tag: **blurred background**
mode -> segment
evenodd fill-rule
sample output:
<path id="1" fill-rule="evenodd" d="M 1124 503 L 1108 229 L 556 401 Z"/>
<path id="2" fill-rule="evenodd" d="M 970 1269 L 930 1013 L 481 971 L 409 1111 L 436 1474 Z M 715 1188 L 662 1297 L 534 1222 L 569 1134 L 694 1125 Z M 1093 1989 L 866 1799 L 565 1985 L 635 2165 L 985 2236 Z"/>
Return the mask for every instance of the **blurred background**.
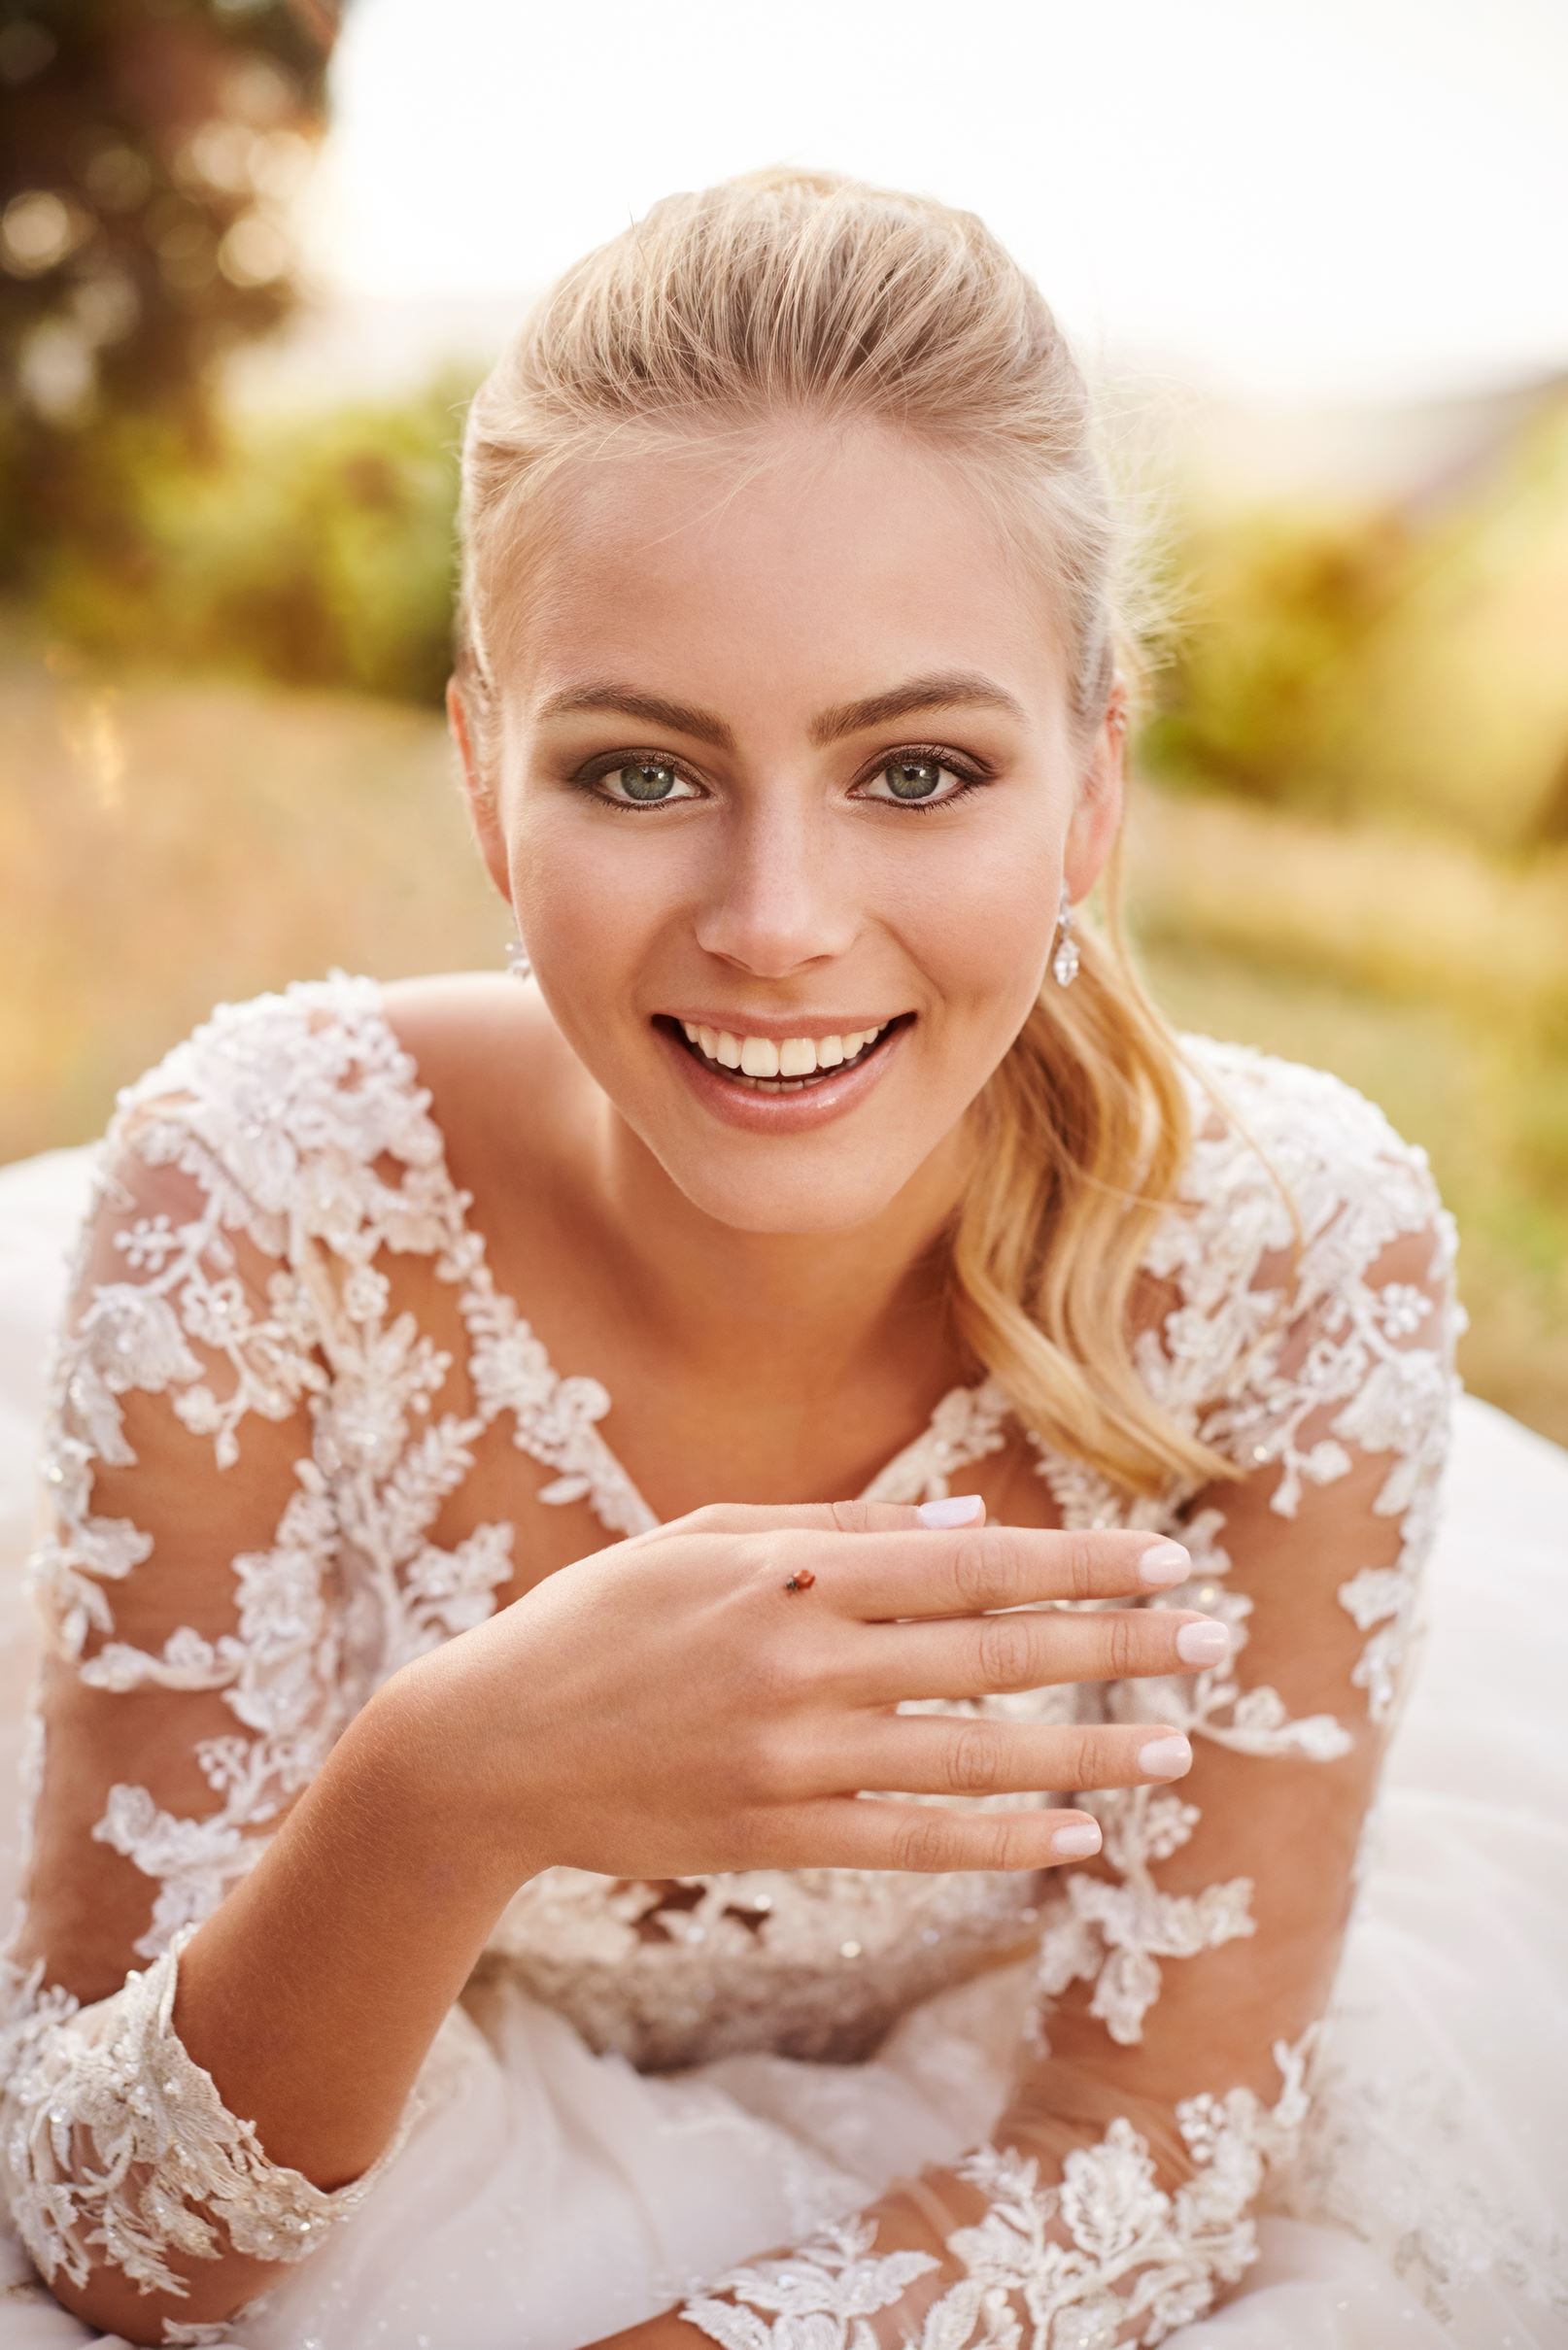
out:
<path id="1" fill-rule="evenodd" d="M 215 1005 L 339 965 L 383 975 L 498 963 L 506 925 L 467 836 L 444 729 L 457 455 L 464 401 L 533 290 L 665 192 L 773 159 L 831 164 L 975 209 L 1040 282 L 1102 393 L 1109 456 L 1157 528 L 1176 627 L 1135 756 L 1127 824 L 1131 922 L 1142 972 L 1173 1021 L 1336 1070 L 1425 1146 L 1460 1229 L 1466 1386 L 1568 1443 L 1568 395 L 1567 15 L 1551 0 L 1253 0 L 950 11 L 927 0 L 750 13 L 690 1 L 537 12 L 489 0 L 0 0 L 0 1162 L 95 1137 L 123 1085 Z"/>

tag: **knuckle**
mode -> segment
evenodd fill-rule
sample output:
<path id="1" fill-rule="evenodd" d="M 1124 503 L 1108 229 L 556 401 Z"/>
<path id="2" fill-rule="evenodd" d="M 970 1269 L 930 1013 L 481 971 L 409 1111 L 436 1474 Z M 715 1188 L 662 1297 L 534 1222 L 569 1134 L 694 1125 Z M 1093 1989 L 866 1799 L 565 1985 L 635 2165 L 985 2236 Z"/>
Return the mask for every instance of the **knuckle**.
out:
<path id="1" fill-rule="evenodd" d="M 1097 1595 L 1100 1560 L 1098 1550 L 1093 1536 L 1075 1533 L 1066 1538 L 1067 1548 L 1064 1565 L 1064 1577 L 1069 1585 L 1069 1595 L 1075 1599 L 1088 1599 Z"/>
<path id="2" fill-rule="evenodd" d="M 987 1580 L 983 1555 L 984 1535 L 967 1540 L 955 1539 L 951 1552 L 951 1583 L 954 1601 L 961 1612 L 978 1612 L 985 1604 Z"/>
<path id="3" fill-rule="evenodd" d="M 812 1539 L 801 1530 L 773 1528 L 750 1537 L 747 1553 L 750 1588 L 758 1600 L 772 1608 L 790 1578 L 811 1562 Z M 774 1614 L 768 1623 L 787 1620 Z"/>
<path id="4" fill-rule="evenodd" d="M 1000 1777 L 1002 1755 L 993 1726 L 980 1720 L 966 1720 L 961 1723 L 952 1736 L 948 1758 L 950 1787 L 958 1792 L 984 1795 L 995 1790 Z"/>
<path id="5" fill-rule="evenodd" d="M 1120 1679 L 1132 1676 L 1141 1669 L 1141 1657 L 1146 1647 L 1143 1624 L 1141 1618 L 1128 1613 L 1118 1613 L 1106 1618 L 1106 1639 L 1108 1678 Z"/>
<path id="6" fill-rule="evenodd" d="M 877 1528 L 874 1506 L 858 1499 L 830 1502 L 827 1507 L 830 1522 L 836 1531 L 848 1533 L 873 1531 Z"/>
<path id="7" fill-rule="evenodd" d="M 1038 1864 L 1039 1838 L 1036 1812 L 1013 1811 L 997 1815 L 990 1830 L 991 1855 L 987 1865 L 1004 1868 L 1015 1868 L 1025 1864 Z"/>
<path id="8" fill-rule="evenodd" d="M 948 1864 L 950 1839 L 947 1821 L 934 1810 L 917 1818 L 900 1822 L 895 1833 L 894 1845 L 896 1866 L 914 1871 L 939 1871 Z"/>
<path id="9" fill-rule="evenodd" d="M 1013 1547 L 1002 1527 L 986 1526 L 957 1541 L 954 1551 L 954 1582 L 963 1605 L 973 1610 L 996 1604 L 996 1594 L 1006 1590 L 1009 1562 Z"/>
<path id="10" fill-rule="evenodd" d="M 791 1799 L 801 1783 L 801 1763 L 800 1740 L 775 1724 L 754 1721 L 740 1742 L 735 1770 L 735 1790 L 749 1804 L 765 1807 Z"/>
<path id="11" fill-rule="evenodd" d="M 695 1532 L 713 1532 L 731 1529 L 735 1523 L 733 1512 L 728 1504 L 710 1503 L 698 1506 L 683 1514 L 678 1519 L 665 1521 L 665 1532 L 675 1526 Z"/>
<path id="12" fill-rule="evenodd" d="M 1023 1615 L 1001 1615 L 986 1618 L 981 1625 L 978 1640 L 980 1669 L 988 1686 L 1000 1688 L 1014 1688 L 1033 1686 L 1035 1679 L 1035 1628 Z"/>
<path id="13" fill-rule="evenodd" d="M 1103 1775 L 1106 1759 L 1104 1743 L 1097 1729 L 1087 1725 L 1074 1725 L 1068 1731 L 1065 1758 L 1070 1773 L 1065 1785 L 1072 1789 L 1091 1788 L 1106 1784 Z"/>

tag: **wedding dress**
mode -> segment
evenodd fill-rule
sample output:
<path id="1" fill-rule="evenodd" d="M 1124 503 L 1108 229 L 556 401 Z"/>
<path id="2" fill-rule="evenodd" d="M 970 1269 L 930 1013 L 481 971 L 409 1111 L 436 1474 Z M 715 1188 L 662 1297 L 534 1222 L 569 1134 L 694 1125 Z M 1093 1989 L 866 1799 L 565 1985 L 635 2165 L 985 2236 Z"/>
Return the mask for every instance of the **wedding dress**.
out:
<path id="1" fill-rule="evenodd" d="M 1455 1228 L 1421 1151 L 1347 1083 L 1308 1066 L 1183 1031 L 1197 1142 L 1143 1260 L 1170 1308 L 1137 1357 L 1151 1393 L 1246 1474 L 1135 1497 L 1013 1421 L 996 1379 L 953 1390 L 867 1491 L 887 1501 L 928 1498 L 1015 1439 L 1069 1527 L 1151 1526 L 1189 1546 L 1191 1582 L 1141 1604 L 1199 1607 L 1232 1625 L 1231 1659 L 1194 1674 L 906 1702 L 903 1710 L 1065 1721 L 1181 1721 L 1196 1751 L 1182 1781 L 1081 1795 L 1106 1833 L 1096 1861 L 1051 1871 L 767 1870 L 635 1883 L 558 1866 L 522 1886 L 435 2039 L 391 2142 L 366 2173 L 330 2193 L 272 2160 L 171 2026 L 180 1951 L 258 1854 L 351 1718 L 401 1663 L 485 1620 L 512 1571 L 516 1522 L 462 1512 L 486 1447 L 514 1452 L 525 1504 L 580 1512 L 586 1551 L 658 1523 L 601 1431 L 612 1399 L 590 1372 L 562 1373 L 492 1269 L 416 1069 L 370 980 L 339 971 L 218 1009 L 120 1096 L 104 1141 L 0 1169 L 0 1631 L 16 1797 L 0 2067 L 0 2350 L 119 2340 L 71 2317 L 47 2289 L 105 2260 L 165 2295 L 216 2230 L 277 2265 L 269 2288 L 223 2324 L 168 2318 L 162 2338 L 267 2350 L 568 2350 L 667 2309 L 729 2350 L 956 2350 L 1169 2341 L 1179 2350 L 1408 2350 L 1568 2342 L 1568 2275 L 1555 2209 L 1561 2162 L 1568 1456 L 1459 1388 Z M 78 1998 L 72 1921 L 128 1898 L 144 1921 L 101 1996 Z M 196 1495 L 216 1482 L 241 1539 L 222 1578 L 203 1559 Z M 58 1942 L 22 1962 L 29 1890 L 65 1885 Z M 1253 1141 L 1291 1185 L 1308 1243 L 1285 1293 L 1289 1218 Z M 1008 1792 L 917 1799 L 1006 1810 L 1063 1799 Z M 867 2208 L 904 2181 L 896 2236 Z"/>

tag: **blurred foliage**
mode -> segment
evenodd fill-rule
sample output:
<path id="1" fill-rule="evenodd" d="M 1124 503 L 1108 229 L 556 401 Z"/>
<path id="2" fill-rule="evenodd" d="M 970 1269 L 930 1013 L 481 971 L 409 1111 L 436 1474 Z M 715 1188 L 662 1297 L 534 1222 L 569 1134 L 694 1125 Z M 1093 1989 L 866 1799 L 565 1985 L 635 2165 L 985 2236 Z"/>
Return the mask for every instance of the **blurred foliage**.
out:
<path id="1" fill-rule="evenodd" d="M 0 590 L 29 594 L 39 565 L 58 565 L 65 549 L 122 598 L 145 588 L 147 552 L 137 528 L 142 468 L 212 450 L 215 364 L 238 343 L 273 328 L 294 306 L 295 243 L 290 204 L 308 174 L 322 119 L 325 58 L 335 30 L 335 11 L 318 0 L 0 0 Z"/>
<path id="2" fill-rule="evenodd" d="M 1562 657 L 1563 615 L 1568 612 L 1568 393 L 1551 388 L 1522 427 L 1481 440 L 1465 463 L 1401 501 L 1273 501 L 1248 512 L 1176 501 L 1168 561 L 1179 592 L 1182 624 L 1142 748 L 1146 763 L 1172 783 L 1347 821 L 1376 817 L 1460 830 L 1500 849 L 1568 839 L 1568 664 Z"/>
<path id="3" fill-rule="evenodd" d="M 471 386 L 467 378 L 440 376 L 419 397 L 222 424 L 221 442 L 201 456 L 185 451 L 153 419 L 120 427 L 135 454 L 117 453 L 132 483 L 129 504 L 139 550 L 135 580 L 69 543 L 40 553 L 32 600 L 35 617 L 50 632 L 103 661 L 131 665 L 154 649 L 159 662 L 305 685 L 336 684 L 439 706 L 450 666 L 450 622 L 456 576 L 455 513 L 461 409 Z"/>
<path id="4" fill-rule="evenodd" d="M 1351 664 L 1357 647 L 1391 599 L 1404 538 L 1396 520 L 1313 503 L 1269 506 L 1241 517 L 1210 514 L 1198 505 L 1179 516 L 1168 560 L 1179 562 L 1191 594 L 1176 650 L 1164 679 L 1161 705 L 1144 732 L 1144 754 L 1174 779 L 1189 778 L 1264 802 L 1294 805 L 1340 817 L 1353 807 L 1354 781 L 1324 762 L 1325 682 Z"/>

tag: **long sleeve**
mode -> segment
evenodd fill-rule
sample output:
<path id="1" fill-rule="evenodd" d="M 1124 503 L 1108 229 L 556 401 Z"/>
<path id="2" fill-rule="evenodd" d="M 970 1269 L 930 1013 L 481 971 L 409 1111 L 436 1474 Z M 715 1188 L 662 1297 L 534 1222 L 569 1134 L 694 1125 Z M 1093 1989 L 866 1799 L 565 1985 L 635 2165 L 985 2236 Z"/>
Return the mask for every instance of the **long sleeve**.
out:
<path id="1" fill-rule="evenodd" d="M 41 1454 L 43 1517 L 27 1569 L 42 1634 L 23 1759 L 24 1845 L 17 1912 L 0 1969 L 0 2192 L 42 2277 L 81 2287 L 97 2267 L 115 2265 L 143 2292 L 186 2298 L 187 2266 L 231 2246 L 266 2262 L 299 2261 L 358 2202 L 407 2136 L 419 2095 L 372 2168 L 330 2193 L 267 2158 L 251 2122 L 227 2109 L 211 2076 L 188 2056 L 172 2022 L 180 1951 L 261 1852 L 364 1693 L 349 1669 L 334 1509 L 313 1447 L 313 1404 L 327 1387 L 309 1289 L 290 1235 L 299 1178 L 284 1132 L 237 1107 L 143 1082 L 124 1092 L 98 1155 L 54 1348 Z M 227 2338 L 223 2331 L 165 2319 L 165 2341 Z M 250 1157 L 222 1146 L 243 1130 Z"/>
<path id="2" fill-rule="evenodd" d="M 1223 1391 L 1211 1397 L 1200 1431 L 1245 1471 L 1188 1491 L 1164 1522 L 1193 1552 L 1193 1578 L 1142 1604 L 1205 1608 L 1232 1626 L 1230 1659 L 1192 1676 L 1102 1685 L 1107 1719 L 1180 1722 L 1195 1758 L 1180 1782 L 1078 1795 L 1103 1822 L 1104 1849 L 1091 1862 L 1045 1874 L 1035 1975 L 1009 2097 L 984 2144 L 892 2186 L 869 2208 L 704 2282 L 670 2314 L 732 2350 L 778 2350 L 808 2337 L 815 2350 L 960 2350 L 976 2343 L 1066 2350 L 1155 2343 L 1224 2298 L 1255 2260 L 1259 2191 L 1298 2146 L 1387 1741 L 1412 1671 L 1421 1568 L 1431 1547 L 1458 1381 L 1453 1349 L 1467 1319 L 1453 1284 L 1457 1236 L 1422 1153 L 1371 1111 L 1301 1154 L 1307 1248 L 1287 1281 L 1283 1227 L 1261 1185 L 1236 1188 L 1220 1243 L 1195 1250 L 1169 1351 L 1147 1365 L 1176 1392 L 1183 1357 L 1202 1364 L 1222 1317 L 1231 1333 Z"/>

